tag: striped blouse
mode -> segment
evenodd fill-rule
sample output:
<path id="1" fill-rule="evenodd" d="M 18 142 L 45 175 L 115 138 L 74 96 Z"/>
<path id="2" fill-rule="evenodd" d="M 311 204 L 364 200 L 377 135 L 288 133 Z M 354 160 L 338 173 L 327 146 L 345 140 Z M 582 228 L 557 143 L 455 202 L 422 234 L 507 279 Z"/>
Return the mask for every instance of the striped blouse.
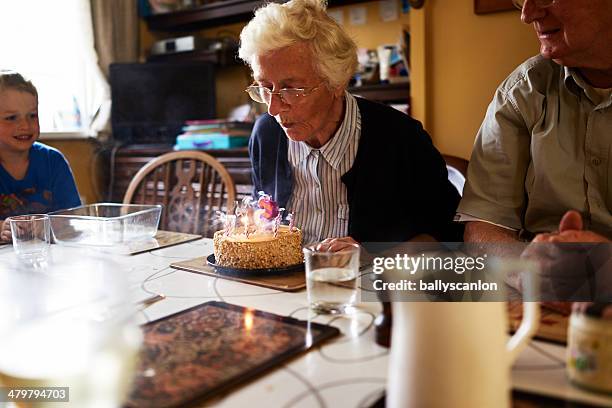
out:
<path id="1" fill-rule="evenodd" d="M 355 98 L 346 91 L 345 98 L 345 114 L 344 119 L 340 127 L 331 139 L 319 149 L 313 148 L 303 142 L 288 141 L 288 159 L 293 171 L 293 190 L 287 206 L 289 210 L 295 214 L 295 225 L 301 228 L 303 233 L 303 243 L 307 245 L 318 242 L 326 238 L 332 238 L 346 236 L 348 232 L 349 209 L 346 188 L 340 179 L 352 166 L 356 156 L 361 130 L 361 118 Z"/>

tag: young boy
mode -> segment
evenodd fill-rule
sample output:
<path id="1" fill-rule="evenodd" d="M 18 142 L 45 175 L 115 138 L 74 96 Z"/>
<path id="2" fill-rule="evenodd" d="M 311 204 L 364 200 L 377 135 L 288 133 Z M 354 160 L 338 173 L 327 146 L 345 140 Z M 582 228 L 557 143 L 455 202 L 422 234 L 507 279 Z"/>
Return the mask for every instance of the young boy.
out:
<path id="1" fill-rule="evenodd" d="M 70 167 L 61 152 L 36 141 L 40 134 L 38 115 L 38 95 L 35 86 L 16 72 L 0 70 L 0 221 L 14 215 L 44 213 L 81 205 L 79 196 Z M 10 224 L 3 222 L 0 237 L 1 241 L 11 241 Z"/>

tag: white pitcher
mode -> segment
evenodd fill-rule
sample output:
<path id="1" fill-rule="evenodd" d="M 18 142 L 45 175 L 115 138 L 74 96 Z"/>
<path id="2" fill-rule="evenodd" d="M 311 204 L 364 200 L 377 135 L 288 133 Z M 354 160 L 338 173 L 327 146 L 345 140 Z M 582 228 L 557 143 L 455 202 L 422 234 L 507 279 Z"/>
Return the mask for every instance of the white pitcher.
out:
<path id="1" fill-rule="evenodd" d="M 507 332 L 508 326 L 506 302 L 394 302 L 392 306 L 393 317 L 391 347 L 389 362 L 386 405 L 391 408 L 406 407 L 438 407 L 471 408 L 508 407 L 510 403 L 510 372 L 512 364 L 536 331 L 539 321 L 539 304 L 535 302 L 525 302 L 522 322 L 516 333 L 508 340 Z"/>

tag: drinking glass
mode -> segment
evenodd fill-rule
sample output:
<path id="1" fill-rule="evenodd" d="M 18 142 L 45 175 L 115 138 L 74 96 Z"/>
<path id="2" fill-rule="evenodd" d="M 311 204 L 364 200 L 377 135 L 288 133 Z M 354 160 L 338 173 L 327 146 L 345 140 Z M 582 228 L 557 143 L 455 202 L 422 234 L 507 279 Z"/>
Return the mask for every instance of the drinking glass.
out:
<path id="1" fill-rule="evenodd" d="M 23 215 L 10 217 L 7 219 L 11 228 L 12 240 L 14 249 L 19 259 L 27 263 L 34 264 L 46 261 L 50 244 L 50 221 L 48 215 L 44 214 L 33 214 L 31 215 Z"/>
<path id="2" fill-rule="evenodd" d="M 317 250 L 313 247 L 304 248 L 308 302 L 313 311 L 324 314 L 341 314 L 351 312 L 357 298 L 357 288 L 359 268 L 360 249 L 359 245 L 354 244 L 348 248 L 335 252 Z"/>
<path id="3" fill-rule="evenodd" d="M 111 260 L 86 252 L 73 257 L 65 256 L 59 262 L 50 261 L 44 270 L 27 268 L 22 264 L 0 264 L 0 386 L 17 388 L 32 387 L 67 387 L 68 403 L 40 401 L 34 406 L 51 407 L 118 407 L 126 395 L 135 367 L 141 334 L 134 320 L 134 312 L 127 296 L 127 287 L 117 266 Z"/>

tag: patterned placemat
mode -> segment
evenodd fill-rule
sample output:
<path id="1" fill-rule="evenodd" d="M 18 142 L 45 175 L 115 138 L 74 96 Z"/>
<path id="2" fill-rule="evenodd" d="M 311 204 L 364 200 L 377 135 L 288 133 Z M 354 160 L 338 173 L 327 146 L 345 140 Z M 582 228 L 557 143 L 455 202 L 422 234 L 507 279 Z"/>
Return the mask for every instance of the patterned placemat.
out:
<path id="1" fill-rule="evenodd" d="M 567 343 L 567 330 L 570 317 L 566 314 L 560 313 L 547 307 L 541 307 L 541 314 L 540 323 L 535 338 L 541 340 L 548 341 L 564 345 Z M 508 302 L 508 307 L 510 328 L 513 333 L 518 328 L 523 317 L 522 306 L 522 302 Z"/>
<path id="2" fill-rule="evenodd" d="M 211 301 L 147 324 L 143 328 L 144 339 L 140 355 L 138 368 L 127 404 L 128 407 L 177 407 L 196 399 L 200 402 L 240 385 L 335 336 L 340 333 L 337 328 L 317 323 L 304 321 L 221 302 Z"/>
<path id="3" fill-rule="evenodd" d="M 266 277 L 258 276 L 230 276 L 217 273 L 214 267 L 207 264 L 206 256 L 189 260 L 172 263 L 170 266 L 174 268 L 220 278 L 254 285 L 289 292 L 298 291 L 306 287 L 305 273 L 304 270 L 300 270 L 281 275 L 265 276 Z"/>
<path id="4" fill-rule="evenodd" d="M 202 236 L 193 234 L 158 230 L 154 238 L 150 240 L 132 242 L 126 245 L 124 251 L 125 254 L 134 255 L 140 253 L 167 247 L 195 240 L 202 238 Z"/>

